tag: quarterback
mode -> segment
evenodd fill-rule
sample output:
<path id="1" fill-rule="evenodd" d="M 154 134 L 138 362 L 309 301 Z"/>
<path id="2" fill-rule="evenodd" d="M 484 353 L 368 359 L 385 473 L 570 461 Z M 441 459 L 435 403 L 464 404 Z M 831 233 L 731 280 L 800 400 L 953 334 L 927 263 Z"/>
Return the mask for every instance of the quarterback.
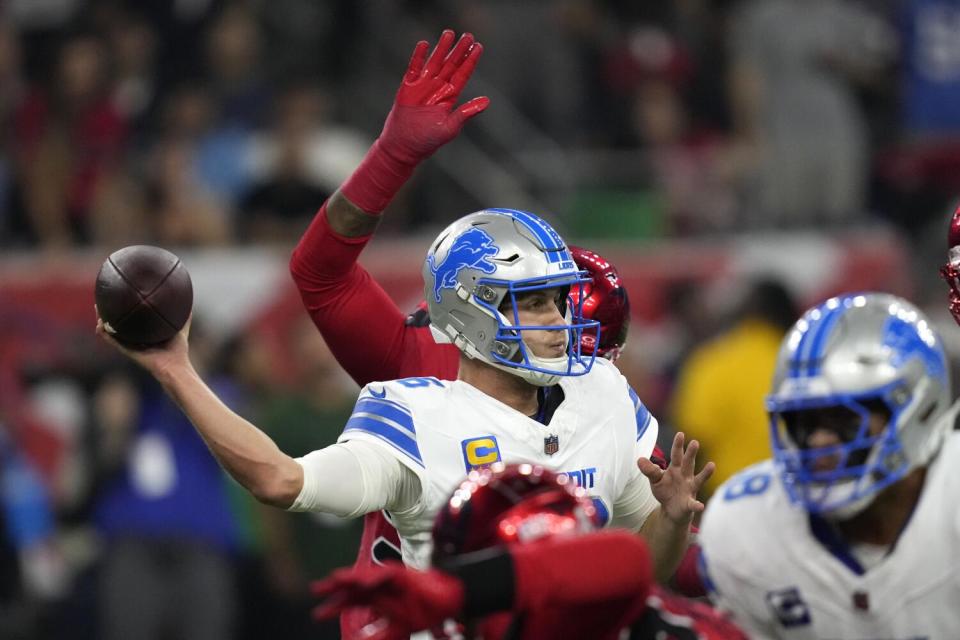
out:
<path id="1" fill-rule="evenodd" d="M 771 420 L 773 459 L 747 469 L 725 483 L 711 499 L 700 532 L 703 577 L 718 605 L 729 610 L 752 637 L 789 639 L 926 640 L 956 638 L 960 627 L 960 558 L 952 551 L 960 538 L 960 518 L 952 506 L 960 492 L 960 479 L 953 468 L 960 453 L 960 437 L 953 429 L 958 409 L 951 403 L 949 370 L 942 343 L 923 313 L 903 299 L 881 292 L 837 296 L 808 311 L 785 336 L 767 404 Z"/>
<path id="2" fill-rule="evenodd" d="M 467 33 L 454 45 L 454 33 L 447 29 L 422 69 L 416 52 L 399 87 L 387 123 L 365 160 L 330 200 L 324 202 L 291 256 L 290 270 L 308 313 L 347 373 L 361 386 L 375 380 L 431 376 L 444 380 L 455 380 L 459 366 L 459 351 L 453 344 L 438 344 L 431 335 L 426 303 L 406 317 L 357 260 L 381 218 L 382 210 L 402 184 L 384 179 L 395 172 L 405 176 L 408 168 L 390 170 L 392 157 L 405 157 L 414 167 L 459 133 L 460 127 L 486 104 L 484 99 L 466 102 L 463 118 L 455 104 L 483 47 Z M 596 253 L 576 247 L 569 247 L 576 265 L 593 276 L 593 283 L 584 283 L 582 315 L 600 322 L 599 345 L 590 333 L 582 336 L 584 350 L 615 361 L 625 344 L 630 318 L 628 294 L 615 267 Z M 381 512 L 366 515 L 357 565 L 371 565 L 399 557 L 400 540 Z M 430 99 L 446 82 L 441 59 L 460 70 L 452 75 L 453 92 L 437 105 Z M 653 419 L 645 431 L 644 442 L 656 443 L 658 426 Z M 344 635 L 350 631 L 355 611 L 344 619 Z M 655 459 L 662 459 L 662 452 L 654 448 Z M 426 43 L 417 44 L 422 53 Z M 354 201 L 365 203 L 363 210 Z"/>
<path id="3" fill-rule="evenodd" d="M 672 575 L 685 549 L 692 515 L 704 508 L 695 495 L 714 469 L 711 462 L 695 474 L 696 440 L 685 447 L 682 432 L 674 438 L 670 465 L 665 471 L 649 460 L 651 449 L 641 444 L 652 417 L 614 366 L 582 350 L 582 334 L 596 331 L 600 323 L 582 318 L 582 294 L 574 305 L 568 290 L 581 287 L 585 279 L 560 235 L 536 215 L 511 209 L 490 209 L 465 216 L 445 229 L 429 248 L 423 267 L 426 300 L 435 337 L 452 343 L 461 351 L 458 379 L 451 383 L 424 376 L 365 386 L 338 442 L 296 460 L 285 454 L 262 431 L 224 406 L 189 363 L 188 326 L 162 347 L 132 352 L 109 338 L 98 321 L 98 333 L 151 373 L 185 412 L 225 469 L 260 501 L 291 510 L 316 510 L 350 518 L 386 508 L 401 537 L 403 559 L 414 567 L 426 567 L 430 556 L 430 526 L 448 494 L 468 471 L 500 462 L 534 462 L 571 477 L 589 492 L 605 521 L 646 535 L 659 579 Z"/>

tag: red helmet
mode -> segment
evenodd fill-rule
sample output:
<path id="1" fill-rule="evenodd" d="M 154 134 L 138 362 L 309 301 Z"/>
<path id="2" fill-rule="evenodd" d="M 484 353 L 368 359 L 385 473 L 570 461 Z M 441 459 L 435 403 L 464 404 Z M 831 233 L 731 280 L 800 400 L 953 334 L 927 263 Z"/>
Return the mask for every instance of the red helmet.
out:
<path id="1" fill-rule="evenodd" d="M 569 246 L 571 253 L 579 268 L 588 272 L 592 278 L 592 282 L 583 284 L 583 299 L 582 314 L 585 319 L 600 321 L 600 342 L 597 355 L 615 362 L 625 345 L 630 321 L 630 308 L 626 289 L 615 266 L 597 253 L 580 247 Z M 584 332 L 581 338 L 581 349 L 584 354 L 592 354 L 596 346 L 597 336 Z M 570 293 L 576 297 L 580 292 L 573 288 Z M 574 304 L 579 301 L 574 297 Z"/>
<path id="2" fill-rule="evenodd" d="M 585 492 L 564 474 L 556 474 L 539 466 L 528 464 L 498 464 L 489 468 L 471 472 L 438 514 L 433 529 L 434 548 L 433 561 L 435 565 L 459 555 L 496 546 L 530 542 L 558 535 L 587 532 L 599 528 L 596 508 Z"/>
<path id="3" fill-rule="evenodd" d="M 958 207 L 953 214 L 948 231 L 948 261 L 940 270 L 941 275 L 947 283 L 950 290 L 948 299 L 949 309 L 955 320 L 960 324 L 960 207 Z"/>

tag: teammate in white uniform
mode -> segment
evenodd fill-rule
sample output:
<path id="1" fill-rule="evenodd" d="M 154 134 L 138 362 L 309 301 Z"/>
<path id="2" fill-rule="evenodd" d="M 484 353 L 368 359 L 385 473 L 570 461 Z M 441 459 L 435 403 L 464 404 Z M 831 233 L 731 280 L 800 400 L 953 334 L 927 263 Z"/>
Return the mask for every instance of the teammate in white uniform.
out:
<path id="1" fill-rule="evenodd" d="M 924 315 L 911 304 L 893 295 L 871 293 L 840 296 L 808 311 L 785 337 L 768 401 L 774 458 L 747 469 L 726 482 L 710 501 L 698 536 L 703 550 L 701 569 L 715 602 L 733 613 L 737 622 L 755 638 L 890 640 L 944 640 L 960 637 L 960 557 L 954 552 L 960 542 L 960 515 L 953 505 L 960 494 L 960 477 L 954 467 L 960 456 L 960 436 L 953 430 L 958 408 L 950 405 L 948 365 L 941 341 Z"/>
<path id="2" fill-rule="evenodd" d="M 424 264 L 425 293 L 436 339 L 454 343 L 462 352 L 458 381 L 450 383 L 431 378 L 414 378 L 365 386 L 339 442 L 296 460 L 281 452 L 264 433 L 226 408 L 200 379 L 189 363 L 186 329 L 167 345 L 144 351 L 122 350 L 154 375 L 186 413 L 225 469 L 261 501 L 285 508 L 357 516 L 377 510 L 387 510 L 401 535 L 404 560 L 416 567 L 426 567 L 430 553 L 429 533 L 438 510 L 468 470 L 499 462 L 538 462 L 579 482 L 613 524 L 641 532 L 648 540 L 659 579 L 672 575 L 686 547 L 690 520 L 703 506 L 695 496 L 714 468 L 711 462 L 695 474 L 696 440 L 684 448 L 683 434 L 677 434 L 671 453 L 671 466 L 665 471 L 648 459 L 656 439 L 658 425 L 613 365 L 580 352 L 582 334 L 599 333 L 599 322 L 585 320 L 567 292 L 588 277 L 577 268 L 563 240 L 547 223 L 529 212 L 493 208 L 465 216 L 448 227 L 431 246 Z"/>

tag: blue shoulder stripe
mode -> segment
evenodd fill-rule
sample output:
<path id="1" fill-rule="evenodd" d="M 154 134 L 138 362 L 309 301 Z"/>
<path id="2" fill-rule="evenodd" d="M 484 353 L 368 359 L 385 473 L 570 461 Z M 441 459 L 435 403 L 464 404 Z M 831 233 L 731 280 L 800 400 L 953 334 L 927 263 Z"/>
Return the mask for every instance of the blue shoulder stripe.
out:
<path id="1" fill-rule="evenodd" d="M 399 425 L 415 433 L 412 417 L 408 409 L 402 405 L 388 401 L 372 398 L 364 397 L 359 400 L 355 406 L 353 413 L 368 413 L 379 416 L 385 417 L 395 422 Z"/>
<path id="2" fill-rule="evenodd" d="M 638 441 L 642 438 L 652 421 L 653 417 L 649 410 L 645 406 L 639 398 L 635 391 L 629 387 L 629 394 L 634 406 L 636 416 L 637 434 L 636 438 Z"/>
<path id="3" fill-rule="evenodd" d="M 377 437 L 402 452 L 420 466 L 424 466 L 420 452 L 415 440 L 407 436 L 388 423 L 379 421 L 373 418 L 365 417 L 351 417 L 344 429 L 344 433 L 351 431 L 366 433 Z"/>
<path id="4" fill-rule="evenodd" d="M 425 466 L 416 440 L 416 433 L 411 414 L 404 406 L 395 403 L 363 396 L 358 402 L 344 429 L 345 433 L 349 431 L 364 432 L 375 436 L 402 452 L 421 466 Z"/>

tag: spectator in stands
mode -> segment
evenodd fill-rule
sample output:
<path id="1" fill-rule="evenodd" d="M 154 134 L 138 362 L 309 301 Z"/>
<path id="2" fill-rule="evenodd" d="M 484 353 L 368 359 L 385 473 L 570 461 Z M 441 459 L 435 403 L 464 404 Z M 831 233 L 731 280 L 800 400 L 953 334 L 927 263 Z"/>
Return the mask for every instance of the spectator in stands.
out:
<path id="1" fill-rule="evenodd" d="M 133 390 L 137 401 L 136 411 L 126 413 L 126 423 L 108 424 L 106 420 L 93 427 L 104 429 L 102 443 L 114 457 L 115 473 L 101 482 L 93 503 L 93 517 L 105 544 L 99 576 L 100 639 L 115 640 L 134 638 L 153 640 L 170 636 L 211 640 L 234 639 L 237 601 L 233 556 L 238 534 L 223 472 L 189 423 L 155 385 L 139 377 Z M 201 367 L 208 361 L 203 346 L 194 355 Z M 130 380 L 110 383 L 131 385 Z"/>
<path id="2" fill-rule="evenodd" d="M 709 494 L 727 478 L 746 466 L 767 457 L 769 452 L 768 437 L 769 424 L 763 402 L 775 364 L 781 338 L 796 316 L 795 304 L 789 291 L 779 281 L 763 278 L 752 285 L 731 328 L 692 351 L 680 370 L 673 400 L 673 423 L 676 428 L 697 438 L 708 455 L 717 462 L 719 479 L 711 478 L 705 488 Z"/>
<path id="3" fill-rule="evenodd" d="M 331 194 L 309 180 L 307 174 L 306 141 L 305 136 L 310 133 L 311 118 L 308 92 L 297 96 L 290 91 L 279 99 L 277 121 L 273 130 L 272 142 L 275 148 L 272 170 L 260 181 L 254 184 L 241 203 L 238 220 L 238 233 L 243 240 L 259 243 L 294 240 L 311 219 L 316 202 L 324 200 Z"/>
<path id="4" fill-rule="evenodd" d="M 63 565 L 55 543 L 55 524 L 52 499 L 37 469 L 18 447 L 5 422 L 0 419 L 0 637 L 18 640 L 37 637 L 42 631 L 44 620 L 44 606 L 60 595 L 64 585 Z"/>
<path id="5" fill-rule="evenodd" d="M 855 95 L 856 84 L 876 78 L 892 55 L 892 36 L 885 21 L 858 4 L 839 0 L 753 0 L 744 4 L 733 17 L 731 88 L 735 126 L 743 144 L 754 152 L 754 177 L 749 185 L 749 224 L 756 227 L 783 226 L 793 227 L 822 223 L 837 224 L 855 220 L 863 213 L 869 156 L 866 122 Z"/>
<path id="6" fill-rule="evenodd" d="M 105 49 L 100 38 L 86 33 L 67 39 L 60 51 L 56 72 L 47 86 L 36 86 L 21 105 L 16 117 L 15 141 L 18 152 L 18 171 L 21 175 L 24 207 L 36 238 L 44 245 L 64 246 L 92 240 L 90 219 L 99 193 L 114 171 L 124 149 L 127 133 L 126 121 L 111 102 Z"/>
<path id="7" fill-rule="evenodd" d="M 185 84 L 168 96 L 164 111 L 163 133 L 152 150 L 148 166 L 148 196 L 151 223 L 158 243 L 167 246 L 223 244 L 232 236 L 232 229 L 228 204 L 205 180 L 203 172 L 198 169 L 200 150 L 216 118 L 216 104 L 208 91 L 196 84 Z"/>

